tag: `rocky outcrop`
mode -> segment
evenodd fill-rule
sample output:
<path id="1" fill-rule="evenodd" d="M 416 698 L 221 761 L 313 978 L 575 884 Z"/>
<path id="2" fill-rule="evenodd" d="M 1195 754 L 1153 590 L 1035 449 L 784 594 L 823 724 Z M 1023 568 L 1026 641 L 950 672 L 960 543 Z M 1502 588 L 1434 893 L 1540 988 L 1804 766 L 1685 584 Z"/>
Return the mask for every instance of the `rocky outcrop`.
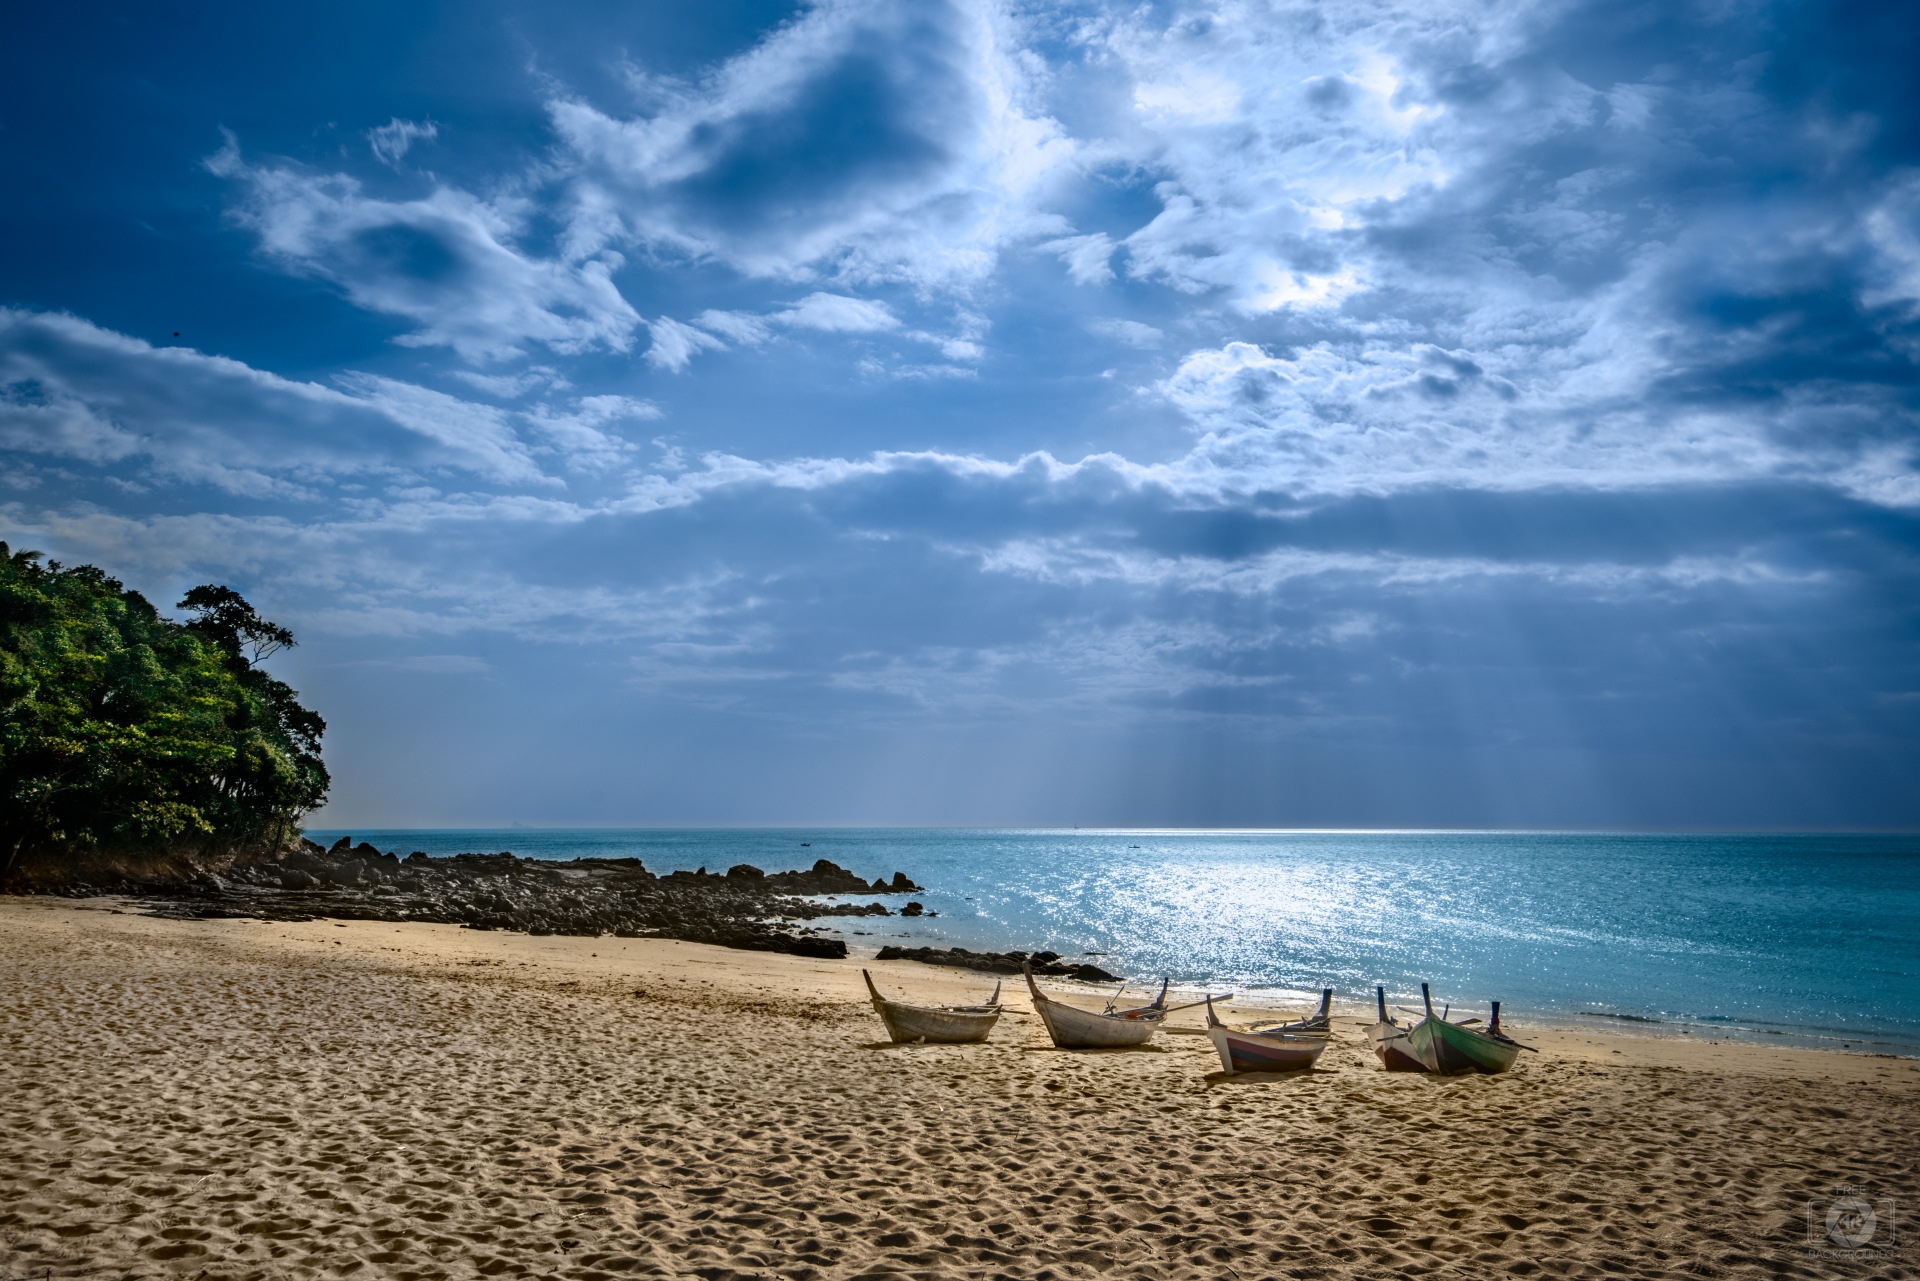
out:
<path id="1" fill-rule="evenodd" d="M 1029 954 L 1024 952 L 978 953 L 957 947 L 942 949 L 929 947 L 907 948 L 884 946 L 878 952 L 876 960 L 911 960 L 928 964 L 1005 974 L 1020 974 L 1023 962 L 1030 965 L 1036 975 L 1071 978 L 1088 982 L 1118 982 L 1119 977 L 1091 964 L 1079 964 L 1064 960 L 1055 953 L 1046 951 Z"/>
<path id="2" fill-rule="evenodd" d="M 226 866 L 219 873 L 171 867 L 151 877 L 118 869 L 50 889 L 69 895 L 124 894 L 146 897 L 157 914 L 184 917 L 327 918 L 456 923 L 476 930 L 515 930 L 533 934 L 673 938 L 737 948 L 827 957 L 847 955 L 843 941 L 819 936 L 819 928 L 790 924 L 824 917 L 892 915 L 884 903 L 816 903 L 798 895 L 903 892 L 920 889 L 900 872 L 889 882 L 868 882 L 822 858 L 809 870 L 769 874 L 743 863 L 718 876 L 702 869 L 656 876 L 637 859 L 525 860 L 505 851 L 434 858 L 417 851 L 403 857 L 344 837 L 328 849 L 306 840 L 272 858 Z"/>
<path id="3" fill-rule="evenodd" d="M 877 878 L 869 883 L 850 871 L 822 858 L 816 861 L 810 870 L 780 873 L 765 877 L 768 886 L 786 894 L 862 894 L 923 892 L 923 887 L 916 884 L 902 872 L 895 872 L 890 882 Z M 758 870 L 746 865 L 729 870 L 730 877 L 738 870 L 758 874 Z"/>

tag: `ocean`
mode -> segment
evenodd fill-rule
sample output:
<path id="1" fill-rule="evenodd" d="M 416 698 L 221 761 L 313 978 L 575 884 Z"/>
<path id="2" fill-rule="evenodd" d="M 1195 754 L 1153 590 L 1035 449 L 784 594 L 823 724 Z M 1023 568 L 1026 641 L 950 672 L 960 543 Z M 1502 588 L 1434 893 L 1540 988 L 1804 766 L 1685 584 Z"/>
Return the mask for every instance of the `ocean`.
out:
<path id="1" fill-rule="evenodd" d="M 1416 1003 L 1421 981 L 1457 1009 L 1501 999 L 1507 1021 L 1600 1022 L 1619 1029 L 1920 1054 L 1920 836 L 1908 834 L 1610 834 L 1572 833 L 875 829 L 510 829 L 476 830 L 310 830 L 310 838 L 329 844 L 343 834 L 401 853 L 511 852 L 535 859 L 638 856 L 655 873 L 749 863 L 771 873 L 827 858 L 870 879 L 906 871 L 926 892 L 878 898 L 896 909 L 912 897 L 938 916 L 847 919 L 844 933 L 851 946 L 947 946 L 1089 955 L 1110 972 L 1286 1002 L 1333 985 L 1343 1000 L 1367 1000 L 1378 983 L 1401 1005 Z"/>

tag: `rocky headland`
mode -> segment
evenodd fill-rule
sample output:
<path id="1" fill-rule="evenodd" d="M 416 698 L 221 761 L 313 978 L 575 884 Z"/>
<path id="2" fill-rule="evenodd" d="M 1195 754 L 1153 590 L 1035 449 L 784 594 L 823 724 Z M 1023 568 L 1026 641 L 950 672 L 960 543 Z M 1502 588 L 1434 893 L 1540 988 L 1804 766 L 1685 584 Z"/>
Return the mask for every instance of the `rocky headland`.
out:
<path id="1" fill-rule="evenodd" d="M 801 923 L 826 917 L 894 915 L 884 903 L 822 903 L 805 896 L 903 894 L 922 889 L 903 873 L 870 882 L 824 858 L 808 869 L 771 873 L 743 863 L 721 873 L 677 871 L 657 877 L 636 858 L 558 861 L 521 858 L 509 852 L 431 857 L 419 851 L 404 856 L 345 838 L 328 849 L 304 840 L 277 858 L 229 864 L 218 871 L 172 869 L 160 876 L 120 873 L 75 879 L 43 890 L 70 896 L 137 895 L 158 916 L 301 920 L 320 918 L 453 923 L 475 930 L 513 930 L 535 935 L 664 937 L 744 949 L 836 958 L 847 955 L 845 943 Z M 906 913 L 918 916 L 922 905 L 910 902 Z"/>
<path id="2" fill-rule="evenodd" d="M 538 935 L 654 937 L 823 958 L 846 957 L 846 943 L 807 923 L 824 918 L 897 915 L 884 903 L 822 903 L 818 896 L 896 895 L 923 892 L 903 871 L 869 881 L 823 857 L 806 869 L 771 873 L 740 863 L 721 873 L 682 870 L 656 876 L 636 858 L 529 859 L 507 851 L 434 857 L 418 850 L 405 855 L 344 837 L 329 848 L 304 839 L 285 849 L 203 862 L 181 855 L 154 862 L 102 861 L 12 884 L 12 890 L 80 897 L 115 895 L 138 898 L 152 915 L 188 919 L 231 917 L 292 921 L 323 919 L 433 922 Z M 1049 951 L 988 953 L 959 948 L 884 946 L 876 958 L 1015 975 L 1025 962 L 1039 975 L 1095 982 L 1115 982 L 1119 976 Z M 936 916 L 911 900 L 897 914 L 906 917 Z"/>

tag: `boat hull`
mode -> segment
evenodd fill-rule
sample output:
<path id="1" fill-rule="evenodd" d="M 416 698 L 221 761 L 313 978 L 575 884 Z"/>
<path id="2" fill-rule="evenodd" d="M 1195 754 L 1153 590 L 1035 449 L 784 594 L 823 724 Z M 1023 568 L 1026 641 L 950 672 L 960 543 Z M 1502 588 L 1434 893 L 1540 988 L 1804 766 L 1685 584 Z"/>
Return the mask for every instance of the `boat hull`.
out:
<path id="1" fill-rule="evenodd" d="M 1042 997 L 1037 998 L 1034 1004 L 1055 1046 L 1064 1049 L 1125 1048 L 1140 1046 L 1148 1042 L 1159 1028 L 1158 1018 L 1120 1018 L 1092 1013 Z"/>
<path id="2" fill-rule="evenodd" d="M 1036 987 L 1029 971 L 1026 977 L 1033 1005 L 1056 1048 L 1067 1049 L 1100 1049 L 1131 1048 L 1146 1044 L 1160 1027 L 1160 1011 L 1150 1008 L 1144 1011 L 1130 1011 L 1124 1015 L 1106 1015 L 1082 1010 L 1050 999 Z"/>
<path id="3" fill-rule="evenodd" d="M 1328 1040 L 1320 1036 L 1273 1036 L 1240 1031 L 1216 1023 L 1208 1028 L 1208 1034 L 1219 1056 L 1224 1070 L 1231 1073 L 1296 1071 L 1311 1067 L 1325 1050 Z"/>
<path id="4" fill-rule="evenodd" d="M 880 996 L 869 975 L 863 971 L 874 1007 L 893 1042 L 969 1043 L 984 1041 L 1000 1016 L 1001 1010 L 996 1004 L 975 1009 L 921 1007 L 888 1000 Z"/>
<path id="5" fill-rule="evenodd" d="M 1392 1024 L 1377 1024 L 1368 1031 L 1376 1056 L 1387 1071 L 1404 1072 L 1424 1072 L 1428 1069 L 1413 1052 L 1408 1039 L 1408 1030 Z"/>
<path id="6" fill-rule="evenodd" d="M 1000 1013 L 965 1014 L 880 1000 L 873 1003 L 887 1030 L 890 1039 L 895 1042 L 964 1043 L 984 1041 L 999 1018 Z"/>
<path id="7" fill-rule="evenodd" d="M 1444 1074 L 1468 1072 L 1495 1074 L 1507 1071 L 1517 1058 L 1520 1047 L 1512 1042 L 1499 1040 L 1430 1015 L 1407 1031 L 1407 1047 L 1428 1071 Z"/>

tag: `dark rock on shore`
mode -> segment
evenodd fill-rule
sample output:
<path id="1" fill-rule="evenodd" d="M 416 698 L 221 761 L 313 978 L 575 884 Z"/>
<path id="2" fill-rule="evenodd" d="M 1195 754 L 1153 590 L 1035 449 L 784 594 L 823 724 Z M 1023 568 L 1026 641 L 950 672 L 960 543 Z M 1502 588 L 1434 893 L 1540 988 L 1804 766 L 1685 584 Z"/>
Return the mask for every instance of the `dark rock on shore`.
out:
<path id="1" fill-rule="evenodd" d="M 876 960 L 912 960 L 928 964 L 1006 974 L 1019 974 L 1025 961 L 1036 975 L 1071 978 L 1088 982 L 1118 982 L 1120 977 L 1093 965 L 1064 962 L 1053 952 L 1027 953 L 1023 952 L 977 953 L 958 947 L 943 949 L 925 947 L 908 949 L 890 945 L 880 948 Z"/>
<path id="2" fill-rule="evenodd" d="M 903 873 L 870 883 L 822 858 L 808 870 L 767 874 L 749 864 L 736 865 L 720 876 L 701 870 L 657 877 L 636 858 L 585 858 L 564 862 L 524 859 L 505 851 L 435 858 L 417 850 L 404 857 L 343 837 L 328 849 L 306 840 L 272 858 L 226 867 L 220 876 L 197 872 L 136 879 L 119 874 L 70 882 L 52 891 L 73 896 L 121 894 L 145 898 L 156 915 L 179 917 L 251 917 L 270 920 L 353 919 L 455 923 L 477 930 L 513 930 L 535 935 L 659 937 L 830 959 L 848 955 L 844 941 L 819 936 L 818 928 L 788 924 L 823 917 L 892 915 L 883 903 L 816 903 L 798 895 L 903 892 L 920 889 Z"/>
<path id="3" fill-rule="evenodd" d="M 789 894 L 862 894 L 923 892 L 923 887 L 916 884 L 902 872 L 895 872 L 890 882 L 877 878 L 869 884 L 854 873 L 823 858 L 816 861 L 810 870 L 779 873 L 765 876 L 767 886 Z M 747 864 L 729 871 L 729 876 L 738 871 L 760 875 L 759 870 Z"/>

